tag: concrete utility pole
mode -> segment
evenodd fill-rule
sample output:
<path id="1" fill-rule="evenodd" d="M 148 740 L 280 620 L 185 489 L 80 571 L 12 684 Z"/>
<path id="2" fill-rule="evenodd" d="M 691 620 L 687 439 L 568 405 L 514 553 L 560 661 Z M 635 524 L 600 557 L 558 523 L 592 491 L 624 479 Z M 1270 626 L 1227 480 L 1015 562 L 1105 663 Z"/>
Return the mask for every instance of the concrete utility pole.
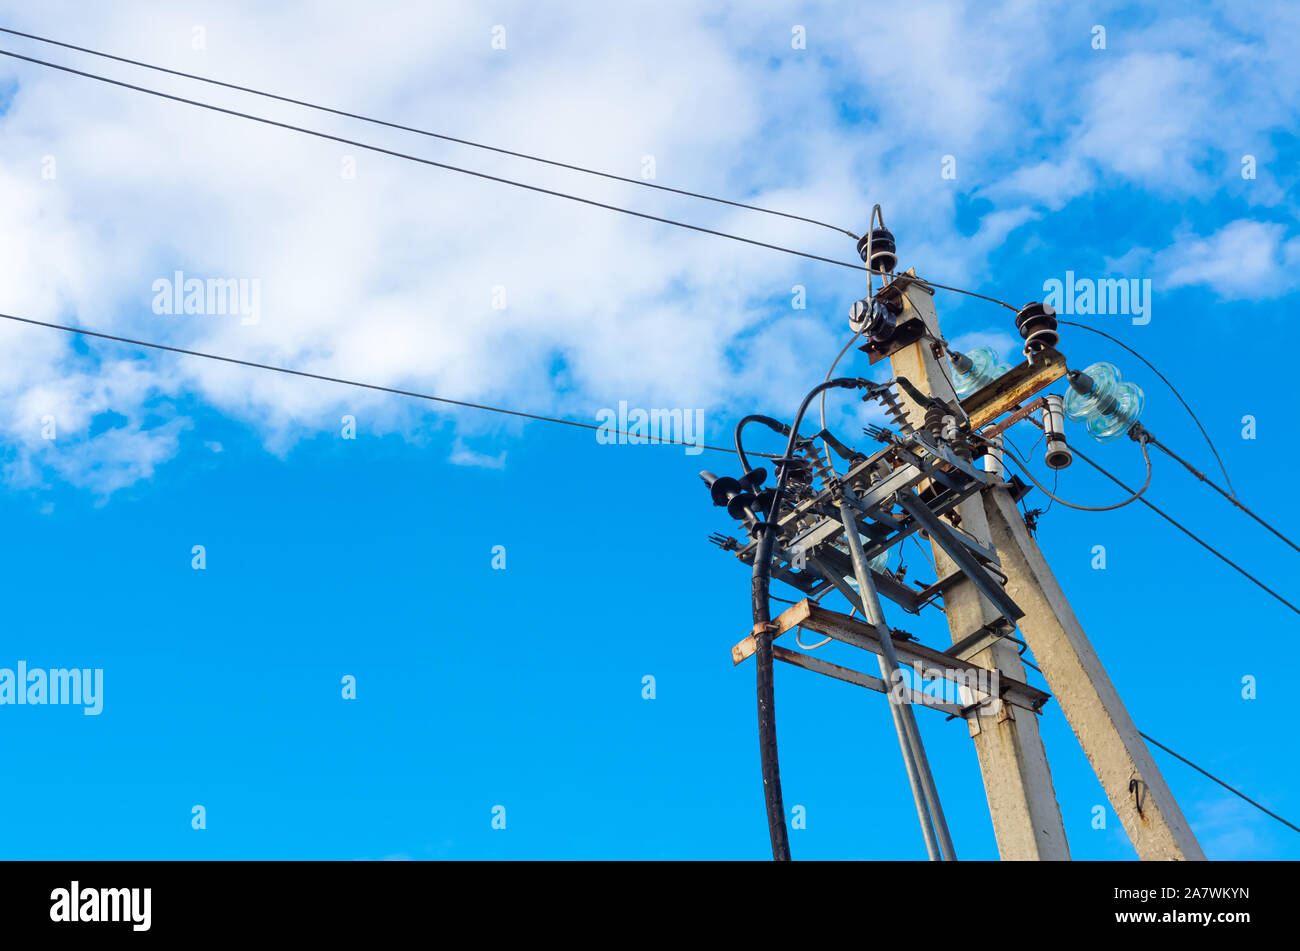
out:
<path id="1" fill-rule="evenodd" d="M 1007 485 L 997 484 L 958 507 L 961 528 L 997 551 L 1007 582 L 1006 591 L 1026 613 L 1018 625 L 1140 858 L 1158 860 L 1206 858 L 1040 550 L 1026 528 Z M 976 746 L 1001 857 L 1005 859 L 1066 859 L 1069 851 L 1036 718 L 1003 706 L 1008 719 L 974 716 L 967 718 Z M 956 656 L 1023 681 L 1026 673 L 1012 643 L 979 632 L 998 612 L 959 571 L 951 588 L 945 590 L 944 601 Z M 905 377 L 923 393 L 956 403 L 954 390 L 933 342 L 924 338 L 890 357 L 895 377 Z M 933 337 L 943 340 L 931 296 L 914 284 L 903 293 L 904 305 L 924 320 Z M 931 543 L 940 579 L 957 570 L 944 551 Z M 918 420 L 925 412 L 903 392 L 900 396 Z"/>
<path id="2" fill-rule="evenodd" d="M 750 542 L 715 533 L 710 540 L 749 566 L 765 604 L 768 581 L 775 578 L 803 593 L 805 599 L 760 625 L 732 648 L 733 663 L 740 664 L 763 648 L 777 661 L 888 695 L 892 710 L 928 853 L 934 859 L 955 857 L 911 705 L 929 706 L 965 720 L 975 747 L 1000 855 L 1005 860 L 1065 860 L 1071 857 L 1037 716 L 1054 695 L 1141 860 L 1206 858 L 1016 505 L 1025 487 L 972 464 L 973 456 L 998 452 L 1000 432 L 1041 408 L 1047 439 L 1047 465 L 1058 469 L 1070 464 L 1071 452 L 1061 433 L 1061 396 L 1043 391 L 1068 374 L 1052 310 L 1039 302 L 1022 308 L 1015 319 L 1029 357 L 1007 372 L 991 372 L 988 353 L 974 358 L 947 350 L 933 301 L 933 290 L 911 272 L 897 274 L 894 240 L 882 223 L 858 244 L 864 262 L 892 278 L 879 295 L 854 303 L 849 320 L 873 361 L 889 360 L 894 376 L 887 384 L 854 377 L 828 378 L 809 393 L 791 425 L 755 413 L 737 423 L 736 444 L 744 474 L 740 480 L 702 472 L 714 503 L 742 524 Z M 866 456 L 852 451 L 826 430 L 807 438 L 798 432 L 811 398 L 829 388 L 862 389 L 891 415 L 898 431 L 872 425 L 866 432 L 883 446 Z M 915 614 L 941 596 L 953 646 L 941 653 L 886 625 L 879 595 Z M 772 639 L 802 629 L 878 655 L 881 678 L 811 656 L 826 640 L 797 652 L 774 644 Z M 880 556 L 919 533 L 929 538 L 937 578 L 919 591 L 908 587 Z M 788 436 L 786 455 L 775 460 L 780 476 L 776 489 L 762 490 L 767 471 L 750 467 L 743 450 L 743 429 L 752 422 Z M 899 663 L 911 663 L 921 679 L 946 680 L 962 691 L 961 704 L 900 687 Z M 1013 633 L 1018 628 L 1053 693 L 1029 686 Z M 819 600 L 836 589 L 865 620 L 821 607 Z M 950 356 L 976 390 L 957 399 Z M 758 668 L 760 711 L 768 680 Z M 850 464 L 844 473 L 833 470 L 833 454 Z M 1076 393 L 1083 373 L 1071 373 Z M 764 759 L 765 793 L 770 763 Z"/>
<path id="3" fill-rule="evenodd" d="M 1012 706 L 999 701 L 997 715 L 976 711 L 966 717 L 976 750 L 1001 858 L 1005 860 L 1069 859 L 1069 849 L 1036 716 L 1021 711 L 1018 715 Z M 952 576 L 952 585 L 944 590 L 944 605 L 954 647 L 953 656 L 1025 682 L 1026 673 L 1014 644 L 985 627 L 1000 620 L 1002 614 L 986 600 L 941 547 L 930 542 L 939 581 Z M 891 355 L 894 378 L 907 378 L 920 392 L 957 404 L 955 391 L 929 340 L 923 338 Z M 914 283 L 902 293 L 904 308 L 898 322 L 919 315 L 935 339 L 942 339 L 931 294 Z M 982 501 L 977 495 L 957 507 L 961 529 L 988 546 L 992 537 Z M 926 410 L 902 391 L 899 395 L 910 417 L 920 422 Z"/>

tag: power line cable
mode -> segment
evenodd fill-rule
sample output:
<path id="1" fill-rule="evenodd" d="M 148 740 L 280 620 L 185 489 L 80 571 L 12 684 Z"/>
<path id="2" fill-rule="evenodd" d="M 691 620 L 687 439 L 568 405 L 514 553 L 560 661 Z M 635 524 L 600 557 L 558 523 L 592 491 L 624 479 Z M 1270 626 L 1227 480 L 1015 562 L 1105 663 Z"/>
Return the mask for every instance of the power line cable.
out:
<path id="1" fill-rule="evenodd" d="M 1266 814 L 1300 833 L 1300 827 L 1263 806 L 1240 791 L 1148 735 L 1139 731 L 1139 735 L 1151 743 L 1188 765 Z"/>
<path id="2" fill-rule="evenodd" d="M 643 219 L 691 230 L 862 272 L 865 264 L 846 262 L 709 228 L 601 202 L 595 200 L 413 155 L 195 100 L 1 49 L 0 55 L 169 100 L 350 146 L 373 152 L 581 203 Z M 1015 311 L 1011 304 L 979 293 L 917 277 L 915 281 L 927 287 L 940 289 L 992 302 Z M 867 268 L 874 274 L 885 276 L 886 272 Z"/>
<path id="3" fill-rule="evenodd" d="M 535 162 L 613 180 L 813 224 L 847 235 L 856 241 L 859 237 L 849 230 L 815 219 L 682 189 L 675 188 L 555 160 L 351 112 L 208 77 L 181 71 L 21 31 L 0 27 L 0 32 L 143 68 L 330 114 Z"/>
<path id="4" fill-rule="evenodd" d="M 652 444 L 666 444 L 692 446 L 696 444 L 674 439 L 647 436 L 599 425 L 459 400 L 268 364 L 130 338 L 8 314 L 0 313 L 0 318 L 75 334 L 208 359 L 221 362 L 276 372 L 299 377 L 346 385 L 452 405 L 534 420 L 555 423 L 579 428 L 645 438 Z M 733 454 L 734 449 L 701 444 L 699 448 Z M 770 453 L 752 453 L 767 458 L 774 458 Z"/>
<path id="5" fill-rule="evenodd" d="M 433 160 L 231 109 L 199 101 L 0 49 L 1 55 L 169 100 L 291 131 L 422 164 L 585 204 L 648 220 L 684 228 L 839 266 L 860 270 L 863 266 L 760 241 L 606 203 L 587 198 Z"/>
<path id="6" fill-rule="evenodd" d="M 1136 493 L 1135 498 L 1162 517 L 1200 545 L 1259 587 L 1271 596 L 1300 615 L 1300 609 L 1229 558 L 1144 497 L 1142 493 Z M 1071 443 L 1070 447 L 1074 453 L 1095 469 L 1106 476 L 1122 488 L 1131 493 L 1137 492 L 1093 460 Z M 1042 431 L 1044 425 L 1031 414 L 1024 418 Z M 1024 466 L 1020 459 L 1020 454 L 1011 447 L 1013 456 Z M 1057 498 L 1054 494 L 1043 489 L 1044 493 L 1051 498 Z M 1150 464 L 1149 457 L 1147 457 L 1148 471 L 1148 484 L 1150 477 Z M 1003 438 L 1009 443 L 1009 438 L 1006 433 L 1002 433 Z M 1247 510 L 1253 517 L 1262 522 L 1254 513 Z M 1056 499 L 1064 504 L 1068 504 L 1062 500 Z M 1277 534 L 1271 527 L 1265 525 Z M 1284 539 L 1289 543 L 1289 539 Z"/>
<path id="7" fill-rule="evenodd" d="M 1299 608 L 1276 592 L 1171 516 L 1142 496 L 1138 501 L 1152 510 L 1217 557 L 1295 613 L 1300 614 Z M 1074 454 L 1131 494 L 1134 490 L 1084 453 L 1071 442 L 1070 447 Z M 1025 417 L 1035 425 L 1042 429 L 1042 424 L 1032 416 Z"/>
<path id="8" fill-rule="evenodd" d="M 1053 483 L 1053 492 L 1057 491 L 1058 485 L 1059 483 L 1060 469 L 1054 470 Z M 1048 506 L 1039 513 L 1044 515 L 1048 513 L 1051 507 L 1054 504 L 1055 500 L 1054 498 L 1049 500 Z"/>
<path id="9" fill-rule="evenodd" d="M 1296 551 L 1300 553 L 1300 546 L 1279 531 L 1240 501 L 1235 494 L 1225 490 L 1199 470 L 1168 447 L 1155 437 L 1151 435 L 1150 442 L 1171 458 L 1179 463 L 1200 480 L 1214 489 L 1231 503 Z"/>

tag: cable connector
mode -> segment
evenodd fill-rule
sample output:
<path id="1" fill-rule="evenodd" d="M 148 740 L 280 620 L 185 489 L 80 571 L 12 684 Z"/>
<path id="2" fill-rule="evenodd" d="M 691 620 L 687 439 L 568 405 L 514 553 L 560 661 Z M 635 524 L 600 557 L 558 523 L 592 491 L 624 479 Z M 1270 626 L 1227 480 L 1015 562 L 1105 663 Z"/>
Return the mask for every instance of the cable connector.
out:
<path id="1" fill-rule="evenodd" d="M 1144 445 L 1154 440 L 1153 435 L 1139 423 L 1135 421 L 1131 425 L 1128 431 L 1128 436 L 1135 441 Z"/>

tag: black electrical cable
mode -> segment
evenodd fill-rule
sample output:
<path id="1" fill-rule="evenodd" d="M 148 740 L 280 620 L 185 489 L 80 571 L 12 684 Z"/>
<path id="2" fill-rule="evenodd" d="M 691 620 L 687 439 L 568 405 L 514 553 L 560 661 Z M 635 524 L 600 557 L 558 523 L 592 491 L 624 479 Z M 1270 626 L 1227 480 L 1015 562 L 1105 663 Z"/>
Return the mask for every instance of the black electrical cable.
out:
<path id="1" fill-rule="evenodd" d="M 984 295 L 971 291 L 939 284 L 922 278 L 916 278 L 918 282 L 927 286 L 946 290 L 962 294 L 996 304 L 1018 314 L 1020 309 L 1009 303 L 993 297 Z"/>
<path id="2" fill-rule="evenodd" d="M 772 502 L 760 531 L 751 580 L 751 594 L 755 644 L 757 705 L 758 709 L 760 756 L 769 831 L 774 861 L 789 861 L 790 853 L 781 789 L 775 718 L 773 659 L 770 604 L 769 599 L 772 555 L 776 532 L 775 522 L 779 512 L 800 425 L 810 403 L 822 390 L 834 387 L 855 388 L 862 384 L 857 378 L 841 378 L 820 383 L 804 399 L 792 423 L 784 457 L 776 460 L 777 476 Z"/>
<path id="3" fill-rule="evenodd" d="M 1139 731 L 1139 735 L 1148 741 L 1196 770 L 1266 814 L 1300 833 L 1300 827 L 1263 806 L 1240 791 L 1148 735 Z"/>
<path id="4" fill-rule="evenodd" d="M 1057 492 L 1059 481 L 1060 469 L 1055 469 L 1053 479 L 1053 492 Z M 1055 501 L 1053 497 L 1040 514 L 1044 515 L 1048 513 Z"/>
<path id="5" fill-rule="evenodd" d="M 577 202 L 643 219 L 691 230 L 858 271 L 865 269 L 863 264 L 842 261 L 786 247 L 601 202 L 571 194 L 420 157 L 262 117 L 167 93 L 1 49 L 0 55 L 106 83 L 161 98 L 351 146 L 373 152 Z M 919 278 L 913 279 L 923 285 L 989 301 L 1015 311 L 1014 307 L 1006 302 L 971 291 Z M 869 269 L 871 273 L 884 276 L 886 272 Z"/>
<path id="6" fill-rule="evenodd" d="M 1179 463 L 1201 481 L 1207 484 L 1238 508 L 1289 546 L 1300 553 L 1300 546 L 1283 534 L 1245 505 L 1237 498 L 1235 494 L 1225 490 L 1186 460 L 1177 454 L 1155 437 L 1151 435 L 1150 442 L 1171 458 Z"/>
<path id="7" fill-rule="evenodd" d="M 737 423 L 734 434 L 735 450 L 741 464 L 743 474 L 749 474 L 752 468 L 749 463 L 747 455 L 743 447 L 743 431 L 746 426 L 755 422 L 762 423 L 781 435 L 790 436 L 790 429 L 783 422 L 761 414 L 752 414 L 743 418 Z"/>
<path id="8" fill-rule="evenodd" d="M 194 100 L 0 49 L 2 55 L 169 100 L 347 145 L 445 170 L 452 171 L 645 219 L 737 241 L 835 265 L 861 270 L 863 265 L 845 262 L 732 234 L 593 200 L 582 197 L 400 152 L 326 133 Z"/>
<path id="9" fill-rule="evenodd" d="M 861 327 L 852 336 L 833 360 L 824 379 L 829 381 L 836 367 L 845 354 L 868 328 L 870 322 L 864 314 Z M 837 477 L 830 444 L 824 442 L 823 450 L 827 468 L 832 478 Z M 825 390 L 821 394 L 819 410 L 821 427 L 823 432 L 827 432 L 825 409 Z M 871 240 L 869 237 L 867 249 L 869 259 L 871 252 Z M 874 216 L 879 210 L 878 204 L 873 211 Z M 870 292 L 870 276 L 869 279 L 869 294 Z M 872 224 L 869 220 L 869 230 Z"/>
<path id="10" fill-rule="evenodd" d="M 1221 458 L 1208 433 L 1190 406 L 1170 381 L 1149 361 L 1134 349 L 1112 335 L 1092 326 L 1072 321 L 1058 319 L 1058 323 L 1083 329 L 1108 339 L 1134 356 L 1142 362 L 1166 384 L 1184 408 L 1200 430 L 1216 459 L 1233 496 L 1236 494 Z"/>
<path id="11" fill-rule="evenodd" d="M 1300 609 L 1244 569 L 1144 497 L 1137 500 L 1152 510 L 1264 591 L 1299 615 Z M 1134 490 L 1089 457 L 1071 442 L 1069 445 L 1074 454 L 1121 487 L 1130 493 Z M 1032 423 L 1041 428 L 1042 424 L 1031 415 L 1027 419 Z"/>
<path id="12" fill-rule="evenodd" d="M 8 314 L 0 313 L 0 318 L 75 334 L 208 359 L 248 367 L 272 371 L 294 376 L 346 385 L 468 408 L 481 410 L 528 419 L 623 435 L 635 435 L 621 430 L 598 425 L 448 398 L 320 374 L 124 337 L 86 329 L 47 322 Z M 656 438 L 655 443 L 690 446 L 697 444 L 672 439 Z M 702 449 L 732 453 L 731 448 L 702 445 Z M 772 454 L 754 453 L 769 458 Z"/>
<path id="13" fill-rule="evenodd" d="M 0 32 L 25 38 L 154 71 L 245 93 L 338 116 L 424 136 L 599 177 L 813 224 L 847 235 L 857 241 L 859 236 L 846 229 L 811 218 L 623 176 L 427 130 L 338 109 L 253 88 L 181 71 L 37 35 L 0 27 Z"/>

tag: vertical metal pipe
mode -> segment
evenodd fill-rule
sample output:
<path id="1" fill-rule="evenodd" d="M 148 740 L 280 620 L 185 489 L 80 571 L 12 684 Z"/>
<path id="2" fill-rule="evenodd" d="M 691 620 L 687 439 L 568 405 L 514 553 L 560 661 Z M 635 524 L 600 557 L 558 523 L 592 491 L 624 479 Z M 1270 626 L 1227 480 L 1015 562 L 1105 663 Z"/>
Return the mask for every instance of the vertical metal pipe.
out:
<path id="1" fill-rule="evenodd" d="M 929 858 L 933 861 L 943 861 L 943 855 L 936 837 L 924 789 L 921 783 L 919 772 L 899 705 L 894 703 L 886 695 L 900 747 Z M 882 677 L 887 685 L 891 683 L 886 663 L 883 657 L 877 656 Z"/>
<path id="2" fill-rule="evenodd" d="M 900 705 L 894 703 L 886 697 L 896 733 L 926 846 L 928 856 L 932 860 L 942 860 L 943 856 L 936 837 L 925 793 L 920 777 Z M 814 556 L 810 559 L 820 572 L 853 604 L 867 616 L 862 607 L 862 599 L 831 567 Z M 886 684 L 890 684 L 889 672 L 884 658 L 877 655 L 882 677 Z"/>
<path id="3" fill-rule="evenodd" d="M 852 493 L 848 486 L 843 486 L 844 497 L 838 504 L 844 530 L 859 587 L 859 593 L 866 620 L 875 627 L 882 647 L 881 656 L 886 683 L 892 687 L 899 682 L 898 661 L 889 627 L 884 621 L 884 617 L 858 533 L 856 517 L 851 503 Z M 932 815 L 944 859 L 955 859 L 955 852 L 928 762 L 910 703 L 895 703 L 890 696 L 890 708 L 898 708 L 904 734 L 911 747 L 911 754 L 929 810 Z"/>

